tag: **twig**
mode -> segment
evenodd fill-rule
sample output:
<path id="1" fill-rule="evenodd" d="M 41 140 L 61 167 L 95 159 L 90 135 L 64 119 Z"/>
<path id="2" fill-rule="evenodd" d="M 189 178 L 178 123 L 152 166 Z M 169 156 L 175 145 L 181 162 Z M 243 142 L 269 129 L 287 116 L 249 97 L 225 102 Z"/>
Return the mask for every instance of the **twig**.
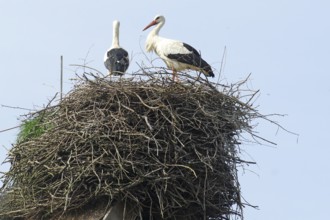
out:
<path id="1" fill-rule="evenodd" d="M 60 61 L 60 65 L 61 63 L 60 68 L 60 101 L 62 101 L 63 91 L 63 57 L 61 54 Z"/>
<path id="2" fill-rule="evenodd" d="M 9 108 L 13 109 L 17 109 L 22 110 L 32 111 L 32 109 L 31 109 L 20 107 L 15 106 L 1 105 L 1 107 Z"/>
<path id="3" fill-rule="evenodd" d="M 21 126 L 17 126 L 9 128 L 1 130 L 0 129 L 0 133 L 1 133 L 11 130 L 15 129 L 20 127 Z"/>

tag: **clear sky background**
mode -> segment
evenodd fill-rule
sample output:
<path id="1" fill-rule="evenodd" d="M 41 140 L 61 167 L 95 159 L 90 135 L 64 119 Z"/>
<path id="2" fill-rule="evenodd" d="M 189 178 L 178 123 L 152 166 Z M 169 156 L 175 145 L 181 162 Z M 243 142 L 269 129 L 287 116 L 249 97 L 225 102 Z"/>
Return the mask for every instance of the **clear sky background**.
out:
<path id="1" fill-rule="evenodd" d="M 261 122 L 257 128 L 259 135 L 277 143 L 276 147 L 245 144 L 242 148 L 243 158 L 256 161 L 257 165 L 248 167 L 240 176 L 242 192 L 245 199 L 250 203 L 260 207 L 256 209 L 247 207 L 244 211 L 246 220 L 293 220 L 328 219 L 330 188 L 329 156 L 330 94 L 330 43 L 330 2 L 325 0 L 268 0 L 236 0 L 232 1 L 214 0 L 195 1 L 191 0 L 175 0 L 158 1 L 106 0 L 92 1 L 78 0 L 36 1 L 13 0 L 0 2 L 0 73 L 0 130 L 17 126 L 21 115 L 28 113 L 28 111 L 4 107 L 4 105 L 32 109 L 39 109 L 59 91 L 60 79 L 60 56 L 64 55 L 65 92 L 73 88 L 70 78 L 74 78 L 75 68 L 69 64 L 83 64 L 86 60 L 90 66 L 106 73 L 103 63 L 104 52 L 111 46 L 112 32 L 112 20 L 117 19 L 121 21 L 120 44 L 131 53 L 132 63 L 128 70 L 129 73 L 139 70 L 135 63 L 147 62 L 143 54 L 145 39 L 150 30 L 141 31 L 157 14 L 163 14 L 167 20 L 159 35 L 187 42 L 202 52 L 202 57 L 219 72 L 222 55 L 226 46 L 226 57 L 225 68 L 221 76 L 222 82 L 234 83 L 245 78 L 252 73 L 248 86 L 252 89 L 260 90 L 260 95 L 256 101 L 259 111 L 263 114 L 280 113 L 288 116 L 272 118 L 288 129 L 299 134 L 299 137 L 286 133 L 270 123 Z M 15 140 L 18 129 L 0 133 L 0 161 L 4 160 L 8 149 Z M 8 164 L 0 165 L 0 171 L 8 171 Z M 148 57 L 157 57 L 148 53 Z M 161 61 L 159 66 L 165 66 Z"/>

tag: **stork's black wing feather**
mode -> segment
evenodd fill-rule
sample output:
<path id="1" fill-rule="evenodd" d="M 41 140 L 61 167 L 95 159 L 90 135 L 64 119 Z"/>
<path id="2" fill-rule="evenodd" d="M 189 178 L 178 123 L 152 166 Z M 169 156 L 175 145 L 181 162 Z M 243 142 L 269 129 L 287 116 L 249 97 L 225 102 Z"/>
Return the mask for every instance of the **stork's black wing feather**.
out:
<path id="1" fill-rule="evenodd" d="M 129 60 L 127 51 L 122 48 L 113 48 L 107 52 L 107 58 L 104 63 L 106 67 L 110 72 L 113 75 L 123 75 L 127 69 L 129 65 Z"/>
<path id="2" fill-rule="evenodd" d="M 182 43 L 183 45 L 190 53 L 182 54 L 184 53 L 172 54 L 167 54 L 168 58 L 176 60 L 182 63 L 188 64 L 202 69 L 207 73 L 207 77 L 208 76 L 214 77 L 214 74 L 212 70 L 210 65 L 205 61 L 203 60 L 197 50 L 188 44 L 184 43 Z"/>

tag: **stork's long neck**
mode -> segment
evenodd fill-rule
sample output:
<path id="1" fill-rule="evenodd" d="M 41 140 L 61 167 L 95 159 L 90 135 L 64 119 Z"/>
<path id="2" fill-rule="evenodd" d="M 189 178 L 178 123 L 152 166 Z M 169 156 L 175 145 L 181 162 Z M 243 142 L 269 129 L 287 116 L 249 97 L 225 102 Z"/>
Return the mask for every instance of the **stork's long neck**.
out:
<path id="1" fill-rule="evenodd" d="M 149 52 L 154 49 L 155 49 L 155 43 L 157 42 L 157 38 L 160 36 L 158 35 L 160 30 L 163 26 L 165 22 L 161 22 L 159 23 L 155 26 L 155 27 L 148 35 L 146 43 L 146 51 Z"/>
<path id="2" fill-rule="evenodd" d="M 164 26 L 165 22 L 166 21 L 162 21 L 160 22 L 156 25 L 156 27 L 150 32 L 152 33 L 153 31 L 154 35 L 158 35 L 161 28 Z"/>
<path id="3" fill-rule="evenodd" d="M 113 24 L 113 35 L 112 44 L 112 48 L 117 48 L 121 47 L 119 45 L 119 25 L 120 25 L 118 21 L 114 21 Z"/>

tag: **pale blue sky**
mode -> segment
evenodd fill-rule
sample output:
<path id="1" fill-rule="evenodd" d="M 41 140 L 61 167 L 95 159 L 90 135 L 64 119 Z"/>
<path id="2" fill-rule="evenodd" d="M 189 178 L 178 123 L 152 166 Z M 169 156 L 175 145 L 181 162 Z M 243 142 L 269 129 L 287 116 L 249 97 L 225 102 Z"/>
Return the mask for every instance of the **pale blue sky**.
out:
<path id="1" fill-rule="evenodd" d="M 256 102 L 262 114 L 280 113 L 288 116 L 281 118 L 273 118 L 288 129 L 300 134 L 298 141 L 297 137 L 281 131 L 277 132 L 277 127 L 268 123 L 261 122 L 257 128 L 259 135 L 277 143 L 276 147 L 247 144 L 243 146 L 243 158 L 255 160 L 259 165 L 247 167 L 250 169 L 240 176 L 243 195 L 249 202 L 260 207 L 259 211 L 248 207 L 244 211 L 246 220 L 293 220 L 328 219 L 330 174 L 328 162 L 330 153 L 328 140 L 330 120 L 329 87 L 330 27 L 330 2 L 317 0 L 272 0 L 268 1 L 256 0 L 236 0 L 232 1 L 212 0 L 197 1 L 189 0 L 146 1 L 114 0 L 87 1 L 78 0 L 36 1 L 13 0 L 0 2 L 0 64 L 1 68 L 0 93 L 0 104 L 35 109 L 45 105 L 59 89 L 60 56 L 64 55 L 65 92 L 73 86 L 69 79 L 74 77 L 74 68 L 69 64 L 81 64 L 87 55 L 88 65 L 104 72 L 103 59 L 104 52 L 111 46 L 112 22 L 115 18 L 121 21 L 120 43 L 133 56 L 128 72 L 133 72 L 139 69 L 135 63 L 147 62 L 142 54 L 146 37 L 149 31 L 141 31 L 157 14 L 163 14 L 167 19 L 164 28 L 159 32 L 162 36 L 181 40 L 190 44 L 202 52 L 203 58 L 219 71 L 221 59 L 225 45 L 227 49 L 225 69 L 221 76 L 221 80 L 232 83 L 245 78 L 248 74 L 252 73 L 248 86 L 253 89 L 260 89 L 260 95 Z M 18 125 L 19 116 L 28 112 L 0 106 L 0 130 Z M 7 148 L 15 141 L 16 129 L 5 133 L 0 133 L 0 161 L 4 160 Z M 0 170 L 7 170 L 9 165 L 1 165 Z M 165 66 L 161 61 L 159 66 Z"/>

